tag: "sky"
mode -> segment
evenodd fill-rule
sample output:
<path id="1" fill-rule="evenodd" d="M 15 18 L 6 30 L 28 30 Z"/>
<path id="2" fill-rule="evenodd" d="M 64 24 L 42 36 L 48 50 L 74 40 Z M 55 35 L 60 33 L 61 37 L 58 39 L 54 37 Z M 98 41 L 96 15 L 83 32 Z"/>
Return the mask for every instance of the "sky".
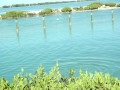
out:
<path id="1" fill-rule="evenodd" d="M 32 3 L 35 3 L 46 2 L 59 1 L 71 1 L 69 0 L 0 0 L 0 6 L 6 5 L 17 4 Z"/>

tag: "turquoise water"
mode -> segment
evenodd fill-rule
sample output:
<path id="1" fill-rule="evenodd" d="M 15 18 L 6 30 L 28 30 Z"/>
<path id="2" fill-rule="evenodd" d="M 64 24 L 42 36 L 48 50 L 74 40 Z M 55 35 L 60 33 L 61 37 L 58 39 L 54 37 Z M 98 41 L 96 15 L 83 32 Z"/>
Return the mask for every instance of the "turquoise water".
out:
<path id="1" fill-rule="evenodd" d="M 69 14 L 58 14 L 50 16 L 46 16 L 45 18 L 45 22 L 46 28 L 43 28 L 43 26 L 42 17 L 22 18 L 18 19 L 18 21 L 19 33 L 16 32 L 16 24 L 15 20 L 0 20 L 0 77 L 5 77 L 9 80 L 11 80 L 13 76 L 14 75 L 18 73 L 19 73 L 21 68 L 24 68 L 27 73 L 31 72 L 34 73 L 37 68 L 41 65 L 43 65 L 46 69 L 46 71 L 48 71 L 57 63 L 59 63 L 60 67 L 62 73 L 66 75 L 71 67 L 75 69 L 77 74 L 75 75 L 78 75 L 80 69 L 84 70 L 88 70 L 89 72 L 100 71 L 105 73 L 109 73 L 113 76 L 120 78 L 120 27 L 119 29 L 120 21 L 120 10 L 116 9 L 115 11 L 114 9 L 114 20 L 112 20 L 112 15 L 111 10 L 99 11 L 97 11 L 93 12 L 93 20 L 91 23 L 91 19 L 90 12 L 74 13 L 71 14 L 71 18 L 69 18 Z M 71 24 L 70 26 L 70 22 L 71 20 Z"/>

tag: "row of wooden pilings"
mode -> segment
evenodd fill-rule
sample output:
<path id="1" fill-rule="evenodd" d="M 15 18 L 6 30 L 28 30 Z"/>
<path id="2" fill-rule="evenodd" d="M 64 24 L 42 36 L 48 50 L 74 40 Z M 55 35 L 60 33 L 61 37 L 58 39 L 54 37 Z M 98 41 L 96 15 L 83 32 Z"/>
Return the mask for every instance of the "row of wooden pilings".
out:
<path id="1" fill-rule="evenodd" d="M 114 19 L 115 21 L 114 14 L 114 10 L 111 11 L 112 17 L 111 16 L 112 20 L 112 28 L 114 31 Z M 91 12 L 91 31 L 93 31 L 93 27 L 94 21 L 93 16 L 93 12 Z"/>
<path id="2" fill-rule="evenodd" d="M 47 39 L 47 35 L 46 26 L 45 16 L 42 17 L 43 26 L 44 38 Z M 72 34 L 72 18 L 71 20 L 72 16 L 71 18 L 71 13 L 68 14 L 69 30 L 71 36 Z M 94 27 L 93 23 L 94 24 L 93 12 L 91 10 L 90 15 L 91 22 L 90 20 L 91 24 L 91 30 L 93 33 L 93 27 L 94 29 L 93 25 Z M 16 32 L 18 40 L 18 42 L 20 37 L 19 36 L 19 30 L 18 19 L 16 19 Z M 112 25 L 114 29 L 114 11 L 112 9 Z"/>

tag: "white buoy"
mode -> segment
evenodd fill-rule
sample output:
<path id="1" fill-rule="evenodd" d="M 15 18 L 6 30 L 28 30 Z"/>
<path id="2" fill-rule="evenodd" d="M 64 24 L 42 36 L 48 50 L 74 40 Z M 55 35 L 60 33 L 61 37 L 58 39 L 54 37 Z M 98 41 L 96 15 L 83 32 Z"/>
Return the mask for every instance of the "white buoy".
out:
<path id="1" fill-rule="evenodd" d="M 55 19 L 58 20 L 59 20 L 59 18 Z"/>

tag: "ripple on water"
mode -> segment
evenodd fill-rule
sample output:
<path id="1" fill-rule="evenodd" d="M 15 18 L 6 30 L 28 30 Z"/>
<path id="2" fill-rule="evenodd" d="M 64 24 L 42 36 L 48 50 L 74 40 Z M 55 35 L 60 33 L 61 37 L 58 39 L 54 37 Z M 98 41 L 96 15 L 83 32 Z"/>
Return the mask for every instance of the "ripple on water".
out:
<path id="1" fill-rule="evenodd" d="M 104 58 L 99 58 L 95 57 L 97 58 L 93 57 L 67 57 L 59 59 L 59 63 L 62 68 L 63 68 L 67 67 L 78 68 L 90 71 L 98 71 L 107 73 L 111 73 L 113 76 L 115 71 L 116 72 L 120 74 L 120 73 L 115 70 L 120 70 L 119 62 L 120 63 L 119 61 L 112 60 L 114 59 Z"/>

